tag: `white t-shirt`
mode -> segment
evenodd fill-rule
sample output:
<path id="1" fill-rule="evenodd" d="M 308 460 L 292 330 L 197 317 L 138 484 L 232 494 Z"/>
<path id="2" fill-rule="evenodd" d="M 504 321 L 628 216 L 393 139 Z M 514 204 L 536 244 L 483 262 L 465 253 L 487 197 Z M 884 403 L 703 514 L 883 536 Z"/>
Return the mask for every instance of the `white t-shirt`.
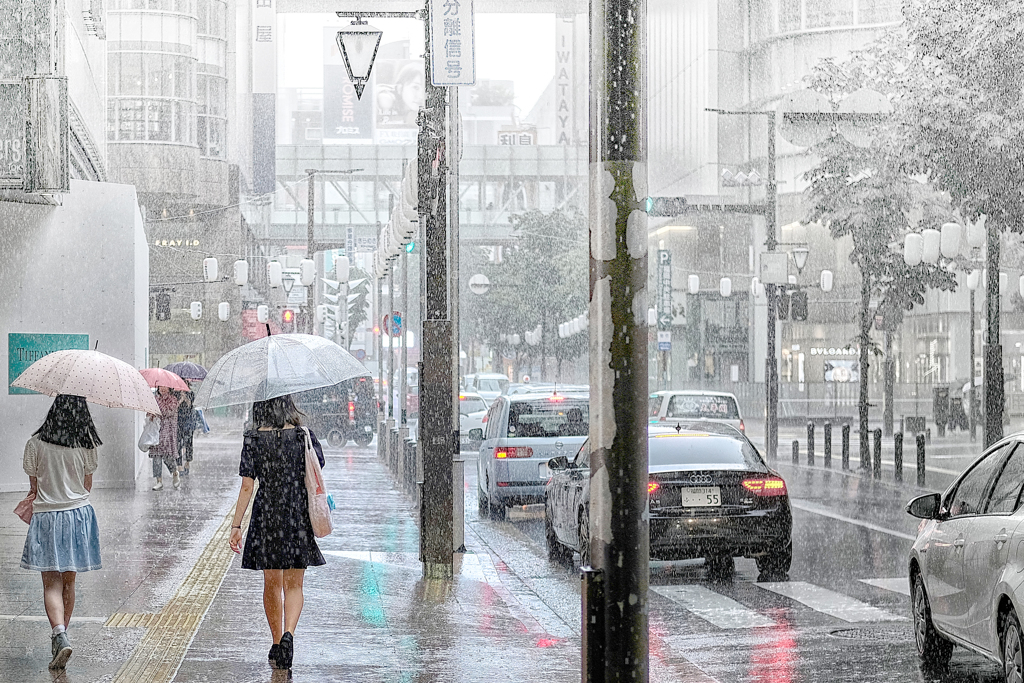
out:
<path id="1" fill-rule="evenodd" d="M 51 444 L 40 440 L 37 436 L 33 436 L 26 444 L 23 463 L 24 471 L 31 477 L 37 477 L 37 496 L 33 504 L 33 512 L 45 512 L 71 510 L 89 504 L 89 492 L 85 487 L 84 480 L 86 475 L 93 474 L 98 466 L 97 449 L 71 448 Z"/>

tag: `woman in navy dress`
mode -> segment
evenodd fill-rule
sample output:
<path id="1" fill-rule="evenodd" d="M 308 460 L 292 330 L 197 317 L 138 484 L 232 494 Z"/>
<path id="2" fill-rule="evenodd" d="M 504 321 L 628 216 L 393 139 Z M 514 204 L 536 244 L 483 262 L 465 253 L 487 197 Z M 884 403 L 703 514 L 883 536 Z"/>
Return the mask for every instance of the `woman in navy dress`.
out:
<path id="1" fill-rule="evenodd" d="M 239 552 L 242 539 L 241 522 L 253 492 L 255 481 L 259 481 L 242 556 L 242 568 L 264 571 L 263 603 L 274 642 L 267 657 L 275 667 L 286 669 L 291 667 L 293 655 L 293 636 L 303 605 L 303 581 L 305 568 L 326 563 L 316 543 L 309 516 L 307 492 L 305 486 L 305 430 L 302 426 L 303 415 L 296 407 L 291 396 L 287 395 L 253 404 L 253 428 L 245 432 L 239 472 L 242 480 L 229 541 L 232 550 Z M 321 466 L 325 463 L 320 444 L 311 431 L 310 436 Z"/>

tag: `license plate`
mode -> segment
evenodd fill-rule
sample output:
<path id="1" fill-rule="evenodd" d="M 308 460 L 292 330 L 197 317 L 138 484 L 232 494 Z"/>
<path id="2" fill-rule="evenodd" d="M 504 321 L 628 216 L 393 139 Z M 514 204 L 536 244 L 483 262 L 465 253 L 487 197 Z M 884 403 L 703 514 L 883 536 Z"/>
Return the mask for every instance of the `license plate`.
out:
<path id="1" fill-rule="evenodd" d="M 681 498 L 680 505 L 684 507 L 721 506 L 721 498 L 720 487 L 682 487 L 680 491 Z"/>
<path id="2" fill-rule="evenodd" d="M 545 462 L 538 463 L 538 474 L 540 479 L 545 480 L 549 479 L 551 475 L 550 470 Z"/>

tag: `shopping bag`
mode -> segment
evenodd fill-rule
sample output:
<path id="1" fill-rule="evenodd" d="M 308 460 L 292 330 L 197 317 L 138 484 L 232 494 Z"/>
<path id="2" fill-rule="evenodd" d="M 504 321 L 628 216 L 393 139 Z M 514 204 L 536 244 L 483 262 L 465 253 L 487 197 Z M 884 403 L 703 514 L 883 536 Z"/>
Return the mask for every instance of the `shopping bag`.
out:
<path id="1" fill-rule="evenodd" d="M 322 538 L 331 534 L 333 530 L 333 523 L 324 481 L 319 461 L 308 430 L 304 428 L 305 436 L 305 461 L 306 467 L 305 478 L 308 500 L 309 515 L 314 535 L 318 538 Z"/>
<path id="2" fill-rule="evenodd" d="M 14 513 L 27 524 L 30 523 L 33 513 L 33 502 L 35 498 L 35 494 L 30 492 L 24 499 L 17 504 L 14 510 Z"/>
<path id="3" fill-rule="evenodd" d="M 161 419 L 158 417 L 151 417 L 147 422 L 140 437 L 138 444 L 138 448 L 144 452 L 148 452 L 151 447 L 159 445 L 160 441 L 160 435 Z"/>

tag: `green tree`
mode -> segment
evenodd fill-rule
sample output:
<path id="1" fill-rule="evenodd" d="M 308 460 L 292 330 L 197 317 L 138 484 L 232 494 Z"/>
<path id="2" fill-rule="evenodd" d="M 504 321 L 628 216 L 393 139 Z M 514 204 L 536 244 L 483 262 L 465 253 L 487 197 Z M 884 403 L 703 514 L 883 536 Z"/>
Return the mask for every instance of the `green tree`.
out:
<path id="1" fill-rule="evenodd" d="M 582 333 L 563 339 L 557 337 L 558 324 L 575 317 L 587 310 L 588 227 L 584 216 L 574 211 L 557 210 L 548 214 L 537 210 L 509 217 L 516 239 L 512 246 L 504 248 L 501 263 L 494 263 L 481 253 L 472 254 L 462 262 L 463 283 L 477 272 L 485 274 L 493 285 L 485 295 L 472 294 L 466 287 L 462 295 L 463 307 L 461 328 L 465 339 L 485 344 L 493 349 L 512 353 L 518 364 L 554 358 L 560 367 L 562 362 L 579 356 L 588 348 L 587 333 Z M 525 333 L 539 325 L 543 328 L 543 339 L 536 347 L 525 344 Z M 520 345 L 514 349 L 501 338 L 514 334 L 520 335 Z"/>
<path id="2" fill-rule="evenodd" d="M 805 174 L 810 183 L 807 193 L 810 207 L 806 220 L 826 225 L 835 239 L 851 237 L 853 248 L 849 258 L 861 274 L 858 344 L 860 351 L 859 433 L 861 464 L 868 462 L 868 374 L 870 353 L 881 353 L 871 337 L 873 298 L 879 302 L 877 310 L 892 324 L 901 323 L 903 312 L 922 302 L 926 288 L 954 289 L 956 283 L 951 273 L 939 267 L 922 264 L 911 268 L 903 262 L 902 239 L 910 228 L 938 227 L 950 214 L 944 196 L 912 174 L 907 155 L 909 139 L 899 111 L 906 104 L 900 99 L 899 76 L 905 65 L 898 43 L 884 41 L 854 55 L 847 61 L 824 60 L 813 72 L 811 86 L 835 102 L 860 88 L 869 87 L 890 95 L 897 110 L 896 116 L 878 126 L 870 147 L 860 147 L 836 134 L 811 149 L 819 161 Z"/>

